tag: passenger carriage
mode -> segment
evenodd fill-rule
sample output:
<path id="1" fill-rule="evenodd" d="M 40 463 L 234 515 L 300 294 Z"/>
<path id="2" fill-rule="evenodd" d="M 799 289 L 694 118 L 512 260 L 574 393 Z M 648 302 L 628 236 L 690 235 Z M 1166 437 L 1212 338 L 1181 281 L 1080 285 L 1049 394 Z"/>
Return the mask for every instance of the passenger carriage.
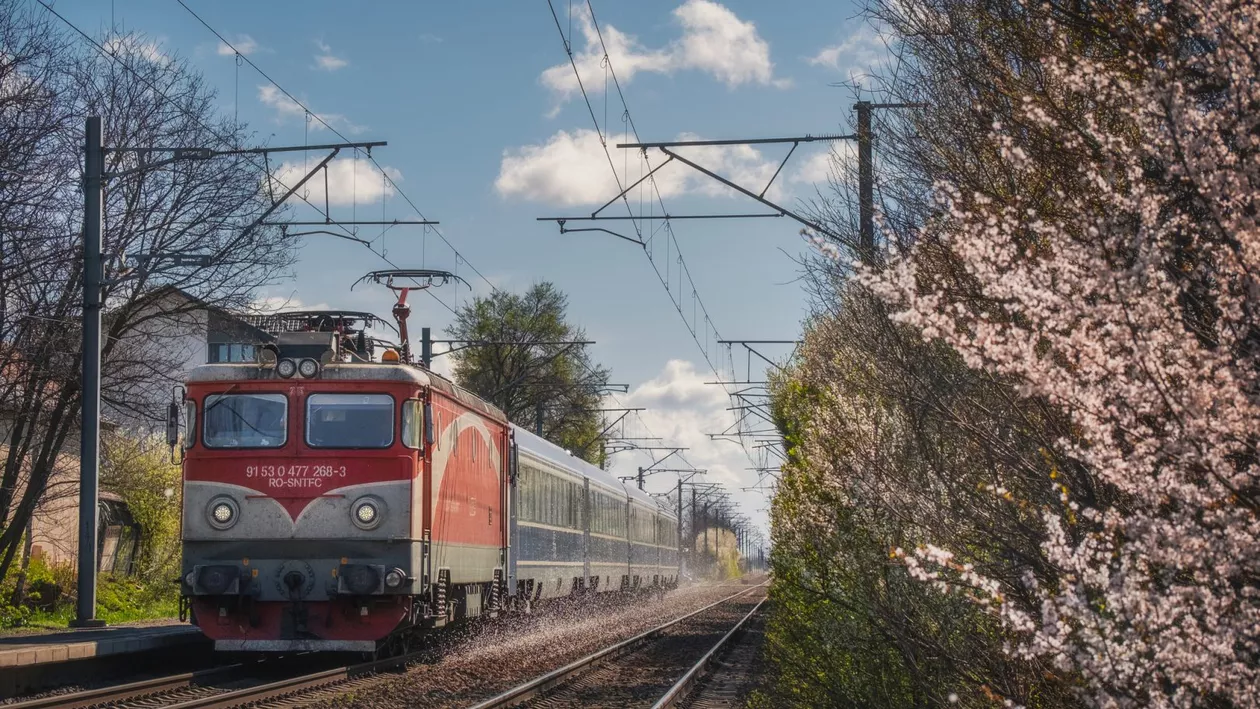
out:
<path id="1" fill-rule="evenodd" d="M 608 472 L 569 454 L 558 446 L 513 425 L 518 457 L 518 482 L 514 488 L 515 512 L 513 541 L 516 577 L 526 599 L 537 600 L 590 592 L 624 591 L 645 587 L 665 587 L 677 582 L 677 543 L 676 516 L 661 509 L 650 496 L 633 487 L 626 487 Z"/>

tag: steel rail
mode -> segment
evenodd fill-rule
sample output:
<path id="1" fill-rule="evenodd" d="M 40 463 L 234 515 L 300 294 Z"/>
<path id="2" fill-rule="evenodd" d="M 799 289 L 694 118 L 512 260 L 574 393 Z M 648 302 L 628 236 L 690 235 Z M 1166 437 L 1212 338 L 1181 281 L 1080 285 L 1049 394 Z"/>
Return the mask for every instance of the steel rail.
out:
<path id="1" fill-rule="evenodd" d="M 740 596 L 750 593 L 769 582 L 765 582 L 746 589 L 623 641 L 586 656 L 558 669 L 541 676 L 473 706 L 468 709 L 497 709 L 514 705 L 527 700 L 561 684 L 576 675 L 599 664 L 602 660 L 619 651 L 648 639 L 681 622 Z"/>
<path id="2" fill-rule="evenodd" d="M 67 694 L 53 695 L 4 705 L 4 709 L 79 709 L 103 704 L 120 702 L 188 687 L 197 682 L 218 676 L 240 671 L 245 667 L 241 663 L 212 669 L 174 675 L 120 685 L 105 687 Z"/>
<path id="3" fill-rule="evenodd" d="M 653 705 L 652 709 L 665 709 L 673 706 L 687 695 L 694 684 L 703 676 L 709 664 L 731 639 L 741 632 L 749 619 L 753 617 L 765 602 L 764 598 L 720 640 L 681 678 L 668 690 L 664 696 Z"/>
<path id="4" fill-rule="evenodd" d="M 170 705 L 165 709 L 224 709 L 284 697 L 301 691 L 323 687 L 407 664 L 426 653 L 422 650 L 396 657 L 340 667 L 315 673 L 297 676 Z"/>

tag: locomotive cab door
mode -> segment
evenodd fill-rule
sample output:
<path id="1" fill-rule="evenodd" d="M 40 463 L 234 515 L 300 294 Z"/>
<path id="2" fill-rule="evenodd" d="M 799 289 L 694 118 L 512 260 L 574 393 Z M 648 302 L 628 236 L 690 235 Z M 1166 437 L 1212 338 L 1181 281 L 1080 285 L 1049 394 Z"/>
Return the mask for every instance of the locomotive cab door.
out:
<path id="1" fill-rule="evenodd" d="M 423 425 L 422 476 L 413 483 L 421 487 L 420 500 L 422 539 L 422 555 L 421 564 L 422 582 L 419 594 L 431 595 L 433 578 L 432 561 L 432 507 L 433 503 L 432 478 L 432 470 L 433 448 L 436 442 L 434 411 L 431 389 L 425 389 L 423 396 Z"/>

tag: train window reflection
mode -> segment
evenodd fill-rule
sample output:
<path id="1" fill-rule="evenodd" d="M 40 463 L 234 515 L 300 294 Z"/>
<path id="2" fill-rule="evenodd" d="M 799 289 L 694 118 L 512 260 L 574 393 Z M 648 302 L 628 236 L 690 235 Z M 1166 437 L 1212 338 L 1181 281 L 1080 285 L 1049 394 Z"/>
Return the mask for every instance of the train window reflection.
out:
<path id="1" fill-rule="evenodd" d="M 394 399 L 388 394 L 312 394 L 307 397 L 306 428 L 306 441 L 309 446 L 321 448 L 385 448 L 392 445 L 394 437 Z"/>
<path id="2" fill-rule="evenodd" d="M 407 448 L 421 449 L 421 432 L 423 428 L 423 414 L 422 401 L 412 399 L 403 402 L 402 415 L 402 442 Z"/>
<path id="3" fill-rule="evenodd" d="M 211 394 L 205 400 L 203 440 L 204 445 L 211 448 L 270 448 L 284 446 L 287 438 L 287 397 L 282 394 Z"/>

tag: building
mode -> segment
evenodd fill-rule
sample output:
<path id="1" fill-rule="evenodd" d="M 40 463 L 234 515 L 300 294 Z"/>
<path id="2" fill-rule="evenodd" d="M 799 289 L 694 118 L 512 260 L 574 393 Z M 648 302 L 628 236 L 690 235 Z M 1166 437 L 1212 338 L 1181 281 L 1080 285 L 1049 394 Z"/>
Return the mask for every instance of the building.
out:
<path id="1" fill-rule="evenodd" d="M 248 318 L 205 303 L 178 288 L 168 287 L 159 290 L 136 318 L 139 324 L 119 342 L 107 376 L 121 382 L 102 394 L 102 432 L 121 429 L 141 436 L 164 432 L 167 406 L 175 386 L 190 368 L 213 362 L 254 361 L 256 345 L 274 338 L 249 322 Z M 52 564 L 75 564 L 78 556 L 79 438 L 73 435 L 66 440 L 52 476 L 29 527 L 30 555 Z M 119 496 L 103 488 L 99 497 L 98 546 L 98 569 L 115 573 L 130 573 L 143 533 Z M 13 422 L 0 411 L 0 440 L 6 441 Z M 22 499 L 20 486 L 14 499 Z M 0 456 L 8 450 L 0 444 Z"/>

